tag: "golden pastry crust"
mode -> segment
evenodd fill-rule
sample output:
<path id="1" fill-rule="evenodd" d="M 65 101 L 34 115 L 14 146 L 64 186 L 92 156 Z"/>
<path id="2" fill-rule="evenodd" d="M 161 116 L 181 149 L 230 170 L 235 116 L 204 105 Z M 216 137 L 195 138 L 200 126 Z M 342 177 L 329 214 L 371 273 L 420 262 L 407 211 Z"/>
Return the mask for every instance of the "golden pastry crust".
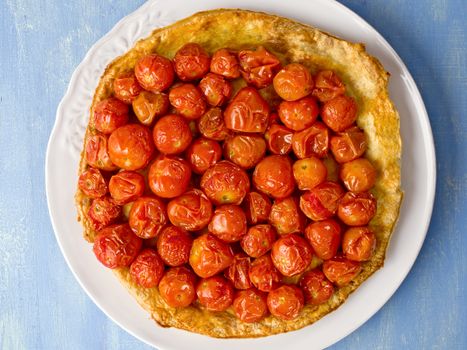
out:
<path id="1" fill-rule="evenodd" d="M 122 73 L 133 69 L 137 60 L 146 54 L 155 53 L 171 58 L 180 47 L 189 42 L 197 42 L 211 53 L 220 48 L 226 47 L 234 49 L 254 48 L 262 45 L 279 57 L 283 63 L 296 62 L 302 63 L 313 72 L 324 69 L 333 69 L 346 84 L 348 93 L 356 98 L 359 108 L 358 124 L 365 132 L 368 139 L 368 149 L 365 156 L 370 159 L 378 171 L 376 185 L 372 191 L 378 201 L 377 213 L 370 224 L 377 236 L 377 249 L 371 260 L 364 263 L 361 274 L 348 285 L 337 289 L 329 301 L 319 306 L 305 306 L 299 317 L 292 321 L 285 321 L 269 316 L 260 322 L 250 324 L 239 321 L 230 309 L 224 312 L 210 312 L 195 306 L 179 309 L 171 308 L 160 298 L 157 288 L 144 289 L 136 285 L 131 279 L 127 267 L 113 271 L 129 291 L 160 325 L 179 328 L 216 337 L 260 337 L 298 329 L 316 321 L 341 305 L 358 286 L 383 265 L 386 249 L 398 215 L 402 197 L 400 186 L 400 163 L 401 145 L 398 114 L 388 96 L 388 74 L 377 60 L 365 51 L 364 45 L 347 42 L 312 27 L 273 15 L 242 10 L 228 10 L 221 9 L 198 13 L 167 27 L 155 30 L 149 37 L 141 40 L 126 54 L 114 60 L 106 69 L 95 92 L 91 110 L 96 103 L 112 94 L 113 79 Z M 79 217 L 83 224 L 85 238 L 91 243 L 96 233 L 90 228 L 85 215 L 91 202 L 78 190 L 76 195 Z M 82 155 L 79 173 L 88 167 Z M 94 129 L 89 124 L 87 134 Z"/>

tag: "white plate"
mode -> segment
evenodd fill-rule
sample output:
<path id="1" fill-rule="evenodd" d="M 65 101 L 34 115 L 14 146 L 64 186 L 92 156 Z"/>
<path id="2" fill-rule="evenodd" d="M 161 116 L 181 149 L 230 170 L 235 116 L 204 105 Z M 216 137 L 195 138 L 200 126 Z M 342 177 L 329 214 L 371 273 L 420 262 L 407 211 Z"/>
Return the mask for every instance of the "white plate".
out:
<path id="1" fill-rule="evenodd" d="M 214 349 L 270 350 L 285 349 L 317 349 L 329 346 L 346 336 L 366 321 L 381 308 L 396 290 L 408 273 L 416 258 L 424 240 L 431 216 L 435 190 L 435 156 L 431 129 L 425 108 L 418 90 L 410 74 L 399 57 L 386 41 L 367 23 L 357 15 L 337 2 L 325 0 L 306 2 L 299 0 L 258 1 L 244 0 L 208 0 L 198 1 L 172 0 L 168 1 L 149 1 L 136 11 L 123 19 L 106 35 L 93 46 L 72 76 L 69 87 L 58 108 L 55 125 L 50 137 L 46 159 L 46 186 L 50 215 L 57 239 L 68 265 L 83 288 L 94 302 L 114 321 L 134 336 L 149 344 L 164 350 L 188 348 L 209 350 Z M 380 59 L 387 71 L 391 72 L 390 94 L 401 116 L 401 129 L 403 141 L 402 176 L 402 185 L 405 195 L 399 221 L 388 250 L 385 265 L 357 290 L 341 307 L 313 325 L 294 332 L 257 339 L 219 340 L 175 329 L 165 329 L 156 325 L 119 283 L 116 278 L 95 259 L 90 246 L 82 237 L 82 229 L 76 218 L 74 199 L 80 153 L 92 97 L 99 78 L 110 61 L 130 49 L 137 39 L 147 36 L 154 28 L 167 25 L 201 10 L 220 8 L 242 8 L 267 12 L 291 18 L 317 27 L 351 41 L 366 43 L 367 51 Z"/>

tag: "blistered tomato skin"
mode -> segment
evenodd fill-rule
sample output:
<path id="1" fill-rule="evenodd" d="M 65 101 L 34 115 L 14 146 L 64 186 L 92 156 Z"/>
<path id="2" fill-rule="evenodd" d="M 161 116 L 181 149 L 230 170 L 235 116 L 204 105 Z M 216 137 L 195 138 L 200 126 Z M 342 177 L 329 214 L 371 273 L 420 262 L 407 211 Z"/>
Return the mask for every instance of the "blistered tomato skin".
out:
<path id="1" fill-rule="evenodd" d="M 102 134 L 90 135 L 86 140 L 85 150 L 85 154 L 86 162 L 91 166 L 98 169 L 106 171 L 113 171 L 118 168 L 111 160 L 109 156 L 108 149 L 108 137 Z"/>
<path id="2" fill-rule="evenodd" d="M 253 174 L 253 182 L 256 188 L 262 192 L 274 198 L 284 198 L 290 195 L 295 190 L 295 182 L 293 177 L 292 164 L 290 158 L 286 156 L 276 155 L 266 157 L 257 164 Z"/>
<path id="3" fill-rule="evenodd" d="M 330 259 L 336 255 L 341 243 L 341 227 L 338 222 L 332 219 L 322 221 L 313 223 L 307 226 L 304 233 L 306 238 L 312 247 L 317 257 L 324 260 Z"/>
<path id="4" fill-rule="evenodd" d="M 249 276 L 249 272 L 251 263 L 251 259 L 243 253 L 237 253 L 234 257 L 232 262 L 228 268 L 225 273 L 226 278 L 228 278 L 234 285 L 236 289 L 244 290 L 252 287 L 252 285 Z"/>
<path id="5" fill-rule="evenodd" d="M 357 117 L 357 105 L 355 101 L 352 97 L 346 96 L 339 96 L 330 100 L 324 104 L 321 110 L 321 117 L 324 123 L 331 129 L 335 132 L 339 132 L 343 131 L 348 128 L 356 121 Z"/>
<path id="6" fill-rule="evenodd" d="M 285 155 L 289 153 L 292 149 L 292 143 L 293 131 L 284 126 L 280 125 L 274 122 L 268 129 L 265 135 L 265 138 L 267 142 L 268 149 L 271 153 L 281 155 Z"/>
<path id="7" fill-rule="evenodd" d="M 199 138 L 192 142 L 186 153 L 186 157 L 190 164 L 193 171 L 198 174 L 202 174 L 208 169 L 219 161 L 222 157 L 222 149 L 218 142 L 205 138 Z"/>
<path id="8" fill-rule="evenodd" d="M 226 80 L 223 76 L 212 73 L 208 73 L 199 83 L 199 88 L 203 94 L 208 104 L 215 107 L 223 105 L 230 97 L 232 93 L 232 87 L 230 82 Z"/>
<path id="9" fill-rule="evenodd" d="M 234 312 L 237 318 L 246 323 L 252 323 L 261 321 L 268 313 L 268 309 L 266 299 L 266 294 L 257 290 L 257 289 L 252 288 L 250 289 L 238 291 L 233 302 L 233 306 Z"/>
<path id="10" fill-rule="evenodd" d="M 365 158 L 360 158 L 343 164 L 340 170 L 340 174 L 339 175 L 345 186 L 349 191 L 356 192 L 364 192 L 370 190 L 375 184 L 377 175 L 376 170 L 372 164 Z"/>
<path id="11" fill-rule="evenodd" d="M 306 97 L 296 101 L 284 101 L 280 103 L 278 110 L 279 117 L 283 124 L 290 129 L 296 131 L 300 131 L 305 129 L 313 125 L 317 118 L 319 113 L 319 109 L 318 105 L 316 101 L 313 97 Z"/>
<path id="12" fill-rule="evenodd" d="M 148 126 L 152 125 L 155 119 L 167 113 L 169 108 L 169 98 L 167 94 L 163 93 L 154 93 L 147 91 L 143 91 L 132 101 L 132 107 L 135 114 L 140 123 L 144 125 Z"/>
<path id="13" fill-rule="evenodd" d="M 164 264 L 162 260 L 158 254 L 152 249 L 143 249 L 140 253 L 136 258 L 131 264 L 130 269 L 130 275 L 135 282 L 139 285 L 145 288 L 152 288 L 157 286 L 164 273 Z"/>
<path id="14" fill-rule="evenodd" d="M 314 156 L 319 158 L 323 158 L 327 156 L 329 147 L 329 130 L 322 122 L 316 122 L 310 127 L 299 132 L 294 133 L 292 140 L 292 147 L 295 154 L 299 159 L 308 158 Z"/>
<path id="15" fill-rule="evenodd" d="M 306 219 L 299 207 L 299 204 L 297 198 L 292 197 L 288 197 L 283 199 L 276 199 L 273 204 L 271 210 L 269 218 L 269 222 L 274 226 L 278 234 L 282 235 L 285 234 L 298 232 L 302 232 L 305 226 Z"/>
<path id="16" fill-rule="evenodd" d="M 256 225 L 249 228 L 246 235 L 243 236 L 240 242 L 241 246 L 245 253 L 254 258 L 257 258 L 267 253 L 271 249 L 274 242 L 276 238 L 276 233 L 274 229 L 271 225 L 265 224 L 259 224 L 261 225 Z"/>
<path id="17" fill-rule="evenodd" d="M 170 91 L 169 96 L 170 104 L 176 109 L 179 114 L 190 120 L 194 120 L 199 118 L 206 112 L 207 108 L 202 92 L 195 86 L 191 84 L 184 84 L 173 87 Z"/>
<path id="18" fill-rule="evenodd" d="M 135 69 L 135 75 L 140 85 L 146 90 L 154 92 L 162 92 L 172 85 L 175 76 L 172 62 L 167 58 L 154 54 L 153 54 L 142 57 L 136 64 Z"/>
<path id="19" fill-rule="evenodd" d="M 313 157 L 297 160 L 293 165 L 293 172 L 295 180 L 299 189 L 302 190 L 310 190 L 325 181 L 327 176 L 327 169 L 323 162 L 319 158 L 311 156 Z"/>
<path id="20" fill-rule="evenodd" d="M 192 237 L 188 232 L 181 228 L 174 226 L 169 226 L 164 228 L 157 238 L 157 251 L 165 264 L 169 266 L 180 266 L 188 262 L 192 243 Z"/>
<path id="21" fill-rule="evenodd" d="M 198 189 L 193 189 L 170 201 L 167 206 L 167 211 L 170 222 L 174 225 L 182 228 L 188 231 L 197 231 L 202 229 L 208 225 L 212 216 L 212 204 L 204 193 Z"/>
<path id="22" fill-rule="evenodd" d="M 352 261 L 341 256 L 337 256 L 323 262 L 323 272 L 328 279 L 339 287 L 346 285 L 352 281 L 359 274 L 362 269 L 360 263 L 356 261 Z"/>
<path id="23" fill-rule="evenodd" d="M 163 202 L 160 199 L 152 197 L 141 197 L 135 201 L 129 213 L 129 224 L 133 232 L 138 236 L 145 239 L 156 237 L 167 223 L 167 216 L 165 206 Z"/>
<path id="24" fill-rule="evenodd" d="M 115 130 L 120 127 L 124 125 L 128 122 L 128 117 L 129 109 L 128 105 L 112 96 L 97 103 L 94 108 L 93 120 L 95 129 L 104 134 L 111 134 Z"/>
<path id="25" fill-rule="evenodd" d="M 273 245 L 271 255 L 273 263 L 280 272 L 285 276 L 293 276 L 304 272 L 305 270 L 311 262 L 313 254 L 312 249 L 306 240 L 297 234 L 293 233 L 280 237 Z"/>
<path id="26" fill-rule="evenodd" d="M 174 67 L 178 77 L 183 81 L 191 81 L 199 79 L 203 77 L 209 71 L 210 63 L 210 58 L 206 51 L 199 45 L 195 43 L 188 43 L 179 49 L 175 55 L 174 60 Z"/>
<path id="27" fill-rule="evenodd" d="M 338 183 L 329 181 L 321 183 L 321 184 L 306 192 L 300 197 L 300 207 L 303 213 L 309 218 L 315 221 L 321 221 L 332 217 L 337 211 L 339 201 L 344 194 L 344 191 Z"/>
<path id="28" fill-rule="evenodd" d="M 275 289 L 268 294 L 267 301 L 268 308 L 272 315 L 284 320 L 292 320 L 296 318 L 300 313 L 304 306 L 304 298 L 303 293 L 299 287 L 292 285 L 284 285 L 276 289 Z"/>
<path id="29" fill-rule="evenodd" d="M 273 79 L 274 89 L 281 98 L 287 101 L 293 101 L 298 100 L 310 94 L 312 91 L 314 85 L 313 78 L 306 67 L 297 63 L 293 63 L 286 66 L 279 71 Z"/>
<path id="30" fill-rule="evenodd" d="M 203 279 L 198 283 L 196 291 L 199 303 L 203 306 L 210 311 L 224 311 L 232 304 L 234 296 L 234 289 L 231 282 L 220 276 L 214 276 L 209 278 Z"/>
<path id="31" fill-rule="evenodd" d="M 121 207 L 116 204 L 111 198 L 107 197 L 101 197 L 93 200 L 87 214 L 91 225 L 94 230 L 98 231 L 116 221 L 116 220 L 121 214 Z"/>
<path id="32" fill-rule="evenodd" d="M 368 192 L 363 192 L 357 193 L 348 191 L 340 201 L 337 214 L 340 220 L 348 226 L 362 226 L 368 224 L 371 219 L 373 218 L 376 213 L 377 204 L 376 200 L 372 194 Z"/>
<path id="33" fill-rule="evenodd" d="M 184 159 L 170 156 L 162 156 L 158 158 L 151 164 L 148 175 L 148 181 L 151 191 L 158 196 L 164 198 L 174 198 L 184 193 L 188 188 L 191 176 L 191 169 L 188 163 Z"/>
<path id="34" fill-rule="evenodd" d="M 186 150 L 192 140 L 192 133 L 186 119 L 178 115 L 170 114 L 159 119 L 155 125 L 153 132 L 153 137 L 156 148 L 162 153 L 171 155 L 180 153 Z"/>
<path id="35" fill-rule="evenodd" d="M 130 105 L 134 99 L 139 95 L 142 89 L 138 82 L 134 73 L 130 72 L 131 73 L 126 73 L 121 75 L 115 79 L 113 83 L 114 93 L 115 97 L 124 102 Z"/>
<path id="36" fill-rule="evenodd" d="M 260 223 L 264 223 L 268 221 L 269 216 L 272 204 L 268 196 L 262 193 L 256 192 L 249 192 L 246 196 L 244 202 L 244 208 L 246 215 L 248 223 L 253 225 Z"/>
<path id="37" fill-rule="evenodd" d="M 315 86 L 312 92 L 312 95 L 319 99 L 322 102 L 326 102 L 332 99 L 345 93 L 345 86 L 342 82 L 340 78 L 334 72 L 330 70 L 325 70 L 317 73 L 315 77 Z"/>
<path id="38" fill-rule="evenodd" d="M 281 276 L 279 272 L 274 265 L 271 259 L 270 255 L 264 255 L 252 261 L 249 272 L 250 281 L 255 287 L 261 291 L 268 292 L 278 287 L 281 280 Z"/>
<path id="39" fill-rule="evenodd" d="M 245 213 L 239 206 L 227 204 L 228 205 L 222 205 L 217 207 L 211 220 L 208 227 L 209 232 L 226 242 L 230 243 L 238 241 L 247 233 L 247 223 Z"/>
<path id="40" fill-rule="evenodd" d="M 300 282 L 300 286 L 303 292 L 305 299 L 306 303 L 312 305 L 319 305 L 329 300 L 329 298 L 333 295 L 334 291 L 334 287 L 332 283 L 328 280 L 322 271 L 318 267 L 308 272 L 301 278 Z"/>
<path id="41" fill-rule="evenodd" d="M 191 304 L 196 298 L 196 276 L 187 267 L 172 267 L 163 276 L 159 284 L 159 292 L 162 298 L 169 306 L 177 308 L 181 307 L 185 307 Z"/>
<path id="42" fill-rule="evenodd" d="M 90 167 L 79 176 L 78 185 L 79 189 L 87 196 L 91 198 L 98 198 L 104 196 L 107 192 L 107 185 L 100 171 L 97 169 Z"/>
<path id="43" fill-rule="evenodd" d="M 343 252 L 346 258 L 353 261 L 366 261 L 370 259 L 374 252 L 376 247 L 376 238 L 374 232 L 368 227 L 365 226 L 361 227 L 354 227 L 350 228 L 345 232 L 343 236 L 342 247 Z"/>
<path id="44" fill-rule="evenodd" d="M 223 48 L 218 50 L 213 54 L 210 65 L 210 72 L 221 75 L 229 79 L 237 79 L 240 75 L 240 69 L 238 61 L 235 54 L 227 49 Z"/>
<path id="45" fill-rule="evenodd" d="M 128 171 L 124 170 L 111 177 L 109 184 L 109 190 L 110 194 L 113 199 L 117 204 L 122 205 L 130 202 L 135 200 L 143 194 L 145 189 L 145 180 L 143 175 L 133 171 Z"/>
<path id="46" fill-rule="evenodd" d="M 225 140 L 230 133 L 225 124 L 224 119 L 223 113 L 222 109 L 218 108 L 211 108 L 197 121 L 197 125 L 200 133 L 205 137 L 217 141 L 221 141 Z"/>
<path id="47" fill-rule="evenodd" d="M 241 73 L 246 82 L 258 88 L 263 88 L 269 85 L 273 82 L 273 78 L 275 74 L 280 68 L 280 62 L 278 58 L 261 46 L 254 51 L 250 50 L 243 50 L 238 53 L 238 58 L 241 69 Z"/>
<path id="48" fill-rule="evenodd" d="M 253 168 L 264 156 L 266 152 L 266 143 L 263 137 L 258 135 L 244 135 L 238 134 L 229 138 L 224 143 L 224 154 L 225 158 L 245 169 Z"/>
<path id="49" fill-rule="evenodd" d="M 357 127 L 353 127 L 330 138 L 330 148 L 335 159 L 339 163 L 344 163 L 349 162 L 358 158 L 363 155 L 367 148 L 367 144 L 366 137 L 363 131 Z"/>

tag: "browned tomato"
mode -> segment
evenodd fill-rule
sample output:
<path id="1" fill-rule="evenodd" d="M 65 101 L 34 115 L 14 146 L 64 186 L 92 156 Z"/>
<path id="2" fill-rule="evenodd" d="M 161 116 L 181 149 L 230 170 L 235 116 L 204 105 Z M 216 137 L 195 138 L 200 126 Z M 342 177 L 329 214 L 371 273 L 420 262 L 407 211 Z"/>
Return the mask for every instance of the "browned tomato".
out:
<path id="1" fill-rule="evenodd" d="M 335 284 L 340 287 L 346 285 L 351 281 L 359 274 L 361 270 L 361 266 L 359 262 L 349 260 L 341 256 L 337 256 L 333 258 L 323 262 L 323 272 L 328 279 Z"/>
<path id="2" fill-rule="evenodd" d="M 199 282 L 196 290 L 199 303 L 203 306 L 210 311 L 224 311 L 233 303 L 234 293 L 234 289 L 231 282 L 220 276 L 214 276 L 212 277 L 203 279 Z"/>
<path id="3" fill-rule="evenodd" d="M 204 234 L 195 239 L 192 246 L 189 261 L 190 265 L 198 276 L 205 278 L 213 276 L 230 266 L 233 260 L 233 254 L 230 245 L 222 241 L 213 235 L 208 233 L 209 234 Z"/>
<path id="4" fill-rule="evenodd" d="M 334 292 L 334 287 L 330 281 L 326 277 L 320 269 L 316 268 L 308 272 L 301 278 L 300 283 L 306 302 L 311 305 L 318 305 L 323 303 L 327 301 L 331 297 Z"/>
<path id="5" fill-rule="evenodd" d="M 294 197 L 289 197 L 282 199 L 276 199 L 273 204 L 271 210 L 269 218 L 269 222 L 273 225 L 279 234 L 285 234 L 297 232 L 302 232 L 305 226 L 306 219 L 299 207 L 298 199 Z"/>
<path id="6" fill-rule="evenodd" d="M 183 81 L 190 81 L 199 79 L 203 77 L 209 71 L 210 63 L 210 58 L 206 51 L 198 44 L 194 43 L 188 43 L 179 49 L 175 55 L 174 60 L 174 64 L 175 70 L 179 78 Z"/>
<path id="7" fill-rule="evenodd" d="M 246 82 L 258 88 L 262 88 L 268 86 L 273 82 L 273 78 L 275 74 L 280 68 L 280 62 L 278 58 L 261 46 L 254 51 L 250 50 L 243 50 L 238 53 L 238 57 L 241 69 L 241 73 Z"/>
<path id="8" fill-rule="evenodd" d="M 250 262 L 250 258 L 243 253 L 239 253 L 234 256 L 234 258 L 232 262 L 226 271 L 225 275 L 234 285 L 235 289 L 247 289 L 252 287 L 251 280 L 250 282 L 249 276 Z"/>
<path id="9" fill-rule="evenodd" d="M 341 240 L 341 227 L 338 222 L 332 219 L 328 219 L 319 222 L 315 222 L 307 226 L 305 230 L 305 236 L 311 245 L 315 253 L 320 259 L 326 260 L 335 256 L 340 246 Z"/>
<path id="10" fill-rule="evenodd" d="M 91 205 L 88 211 L 88 217 L 91 225 L 94 230 L 98 231 L 102 229 L 115 221 L 121 214 L 121 207 L 116 204 L 111 198 L 107 197 L 101 197 L 93 200 Z"/>
<path id="11" fill-rule="evenodd" d="M 224 112 L 224 121 L 227 128 L 238 132 L 257 133 L 264 133 L 268 125 L 270 109 L 269 105 L 265 99 L 261 96 L 255 88 L 249 87 L 244 87 L 238 91 L 238 92 L 227 106 Z"/>
<path id="12" fill-rule="evenodd" d="M 179 307 L 185 307 L 191 304 L 196 298 L 196 291 L 195 287 L 196 283 L 196 277 L 191 270 L 185 267 L 171 267 L 165 274 L 160 281 L 158 289 L 162 298 L 169 306 L 178 308 Z"/>
<path id="13" fill-rule="evenodd" d="M 212 73 L 208 73 L 199 83 L 199 87 L 205 98 L 208 104 L 212 106 L 220 106 L 224 104 L 230 97 L 232 93 L 232 87 L 230 82 L 226 80 L 223 76 Z"/>
<path id="14" fill-rule="evenodd" d="M 132 263 L 130 267 L 130 275 L 135 282 L 139 285 L 145 288 L 152 288 L 157 286 L 164 273 L 164 264 L 162 260 L 158 254 L 152 249 L 144 249 L 136 258 Z"/>
<path id="15" fill-rule="evenodd" d="M 218 50 L 213 54 L 212 59 L 210 65 L 210 71 L 216 74 L 221 75 L 229 79 L 234 79 L 240 77 L 240 69 L 238 61 L 235 54 L 227 49 L 223 48 Z"/>
<path id="16" fill-rule="evenodd" d="M 249 272 L 250 282 L 258 289 L 265 292 L 269 292 L 279 286 L 279 282 L 281 282 L 281 276 L 279 272 L 274 265 L 269 254 L 255 259 L 251 264 Z"/>
<path id="17" fill-rule="evenodd" d="M 208 228 L 209 232 L 210 232 L 222 240 L 229 243 L 238 241 L 247 233 L 247 223 L 245 214 L 239 206 L 229 204 L 218 206 L 215 210 Z"/>
<path id="18" fill-rule="evenodd" d="M 309 218 L 315 221 L 321 221 L 329 218 L 335 214 L 337 210 L 339 201 L 344 194 L 344 191 L 338 183 L 328 181 L 324 182 L 303 194 L 300 198 L 300 207 L 303 213 Z"/>
<path id="19" fill-rule="evenodd" d="M 132 107 L 135 114 L 138 119 L 143 125 L 150 126 L 157 117 L 164 115 L 168 112 L 169 106 L 169 99 L 167 94 L 163 93 L 154 93 L 147 91 L 143 91 L 132 101 Z"/>
<path id="20" fill-rule="evenodd" d="M 93 198 L 98 198 L 104 196 L 107 192 L 107 185 L 100 171 L 97 169 L 90 167 L 79 176 L 78 185 L 79 189 L 87 196 Z"/>
<path id="21" fill-rule="evenodd" d="M 145 181 L 144 177 L 140 174 L 136 172 L 132 171 L 122 171 L 117 174 L 111 177 L 109 184 L 109 188 L 110 194 L 113 199 L 117 204 L 122 205 L 130 202 L 135 200 L 143 194 L 145 189 Z"/>
<path id="22" fill-rule="evenodd" d="M 85 150 L 85 157 L 88 164 L 93 167 L 106 171 L 112 171 L 117 169 L 117 166 L 113 164 L 109 156 L 108 149 L 108 136 L 101 134 L 95 134 L 87 137 L 86 141 Z"/>
<path id="23" fill-rule="evenodd" d="M 284 126 L 280 125 L 281 124 L 273 123 L 268 129 L 265 135 L 265 137 L 269 151 L 274 154 L 284 155 L 290 152 L 292 148 L 292 142 L 293 132 L 289 129 Z"/>
<path id="24" fill-rule="evenodd" d="M 347 192 L 339 203 L 338 212 L 338 218 L 347 225 L 352 226 L 362 226 L 367 224 L 375 216 L 377 204 L 376 200 L 371 193 L 367 192 L 356 193 L 354 192 Z"/>
<path id="25" fill-rule="evenodd" d="M 245 198 L 244 207 L 248 223 L 253 224 L 267 222 L 271 208 L 271 202 L 268 196 L 262 193 L 254 192 L 249 192 Z"/>
<path id="26" fill-rule="evenodd" d="M 301 64 L 297 63 L 293 63 L 286 66 L 279 71 L 273 79 L 274 89 L 281 98 L 287 101 L 293 101 L 298 100 L 310 94 L 312 91 L 314 85 L 313 78 L 307 68 Z"/>
<path id="27" fill-rule="evenodd" d="M 266 152 L 266 143 L 262 136 L 258 135 L 244 135 L 238 134 L 229 138 L 224 143 L 224 154 L 225 158 L 245 169 L 253 168 L 264 156 Z"/>
<path id="28" fill-rule="evenodd" d="M 205 138 L 198 138 L 191 144 L 187 151 L 186 157 L 190 164 L 193 171 L 198 174 L 202 174 L 208 169 L 219 161 L 222 157 L 222 151 L 221 147 L 218 142 Z"/>
<path id="29" fill-rule="evenodd" d="M 138 82 L 134 73 L 130 72 L 121 75 L 116 78 L 113 83 L 114 93 L 115 97 L 122 101 L 126 103 L 131 104 L 134 99 L 139 95 L 142 89 Z"/>
<path id="30" fill-rule="evenodd" d="M 156 147 L 160 152 L 167 154 L 177 154 L 183 152 L 188 147 L 192 140 L 192 132 L 185 118 L 178 115 L 170 114 L 159 119 L 156 124 L 153 130 L 153 136 Z"/>
<path id="31" fill-rule="evenodd" d="M 152 163 L 148 175 L 148 181 L 150 189 L 158 196 L 164 198 L 174 198 L 184 193 L 187 189 L 189 185 L 191 177 L 191 170 L 189 164 L 182 158 L 166 156 L 161 156 Z"/>
<path id="32" fill-rule="evenodd" d="M 174 225 L 182 228 L 188 231 L 195 231 L 200 230 L 208 225 L 212 215 L 212 204 L 203 192 L 197 189 L 193 189 L 174 199 L 168 203 L 167 210 L 170 222 Z"/>
<path id="33" fill-rule="evenodd" d="M 348 162 L 358 158 L 362 156 L 366 150 L 367 146 L 366 138 L 364 132 L 357 127 L 353 127 L 335 136 L 331 137 L 330 143 L 330 147 L 336 161 L 340 163 Z"/>
<path id="34" fill-rule="evenodd" d="M 327 176 L 327 169 L 325 165 L 321 160 L 316 157 L 311 157 L 298 160 L 293 164 L 293 174 L 296 182 L 300 190 L 309 190 L 315 187 L 325 181 Z"/>
<path id="35" fill-rule="evenodd" d="M 154 92 L 160 92 L 165 90 L 172 85 L 174 78 L 174 69 L 170 60 L 156 54 L 153 54 L 142 57 L 136 64 L 135 69 L 135 75 L 140 85 L 146 90 Z"/>
<path id="36" fill-rule="evenodd" d="M 188 263 L 192 242 L 192 237 L 188 232 L 181 228 L 174 226 L 169 226 L 162 230 L 162 231 L 157 238 L 157 250 L 164 263 L 170 266 L 179 266 Z"/>
<path id="37" fill-rule="evenodd" d="M 305 270 L 311 262 L 313 255 L 312 248 L 304 238 L 297 234 L 294 233 L 283 236 L 281 236 L 273 245 L 271 254 L 272 260 L 277 269 L 285 276 L 291 276 L 299 274 L 305 271 Z"/>
<path id="38" fill-rule="evenodd" d="M 322 102 L 326 102 L 332 99 L 345 93 L 345 86 L 342 82 L 340 78 L 334 72 L 330 70 L 325 70 L 317 73 L 315 77 L 315 87 L 312 92 L 312 95 L 318 98 Z"/>
<path id="39" fill-rule="evenodd" d="M 278 108 L 278 112 L 280 119 L 285 126 L 295 131 L 300 131 L 308 128 L 314 124 L 318 116 L 319 110 L 318 105 L 316 101 L 313 97 L 306 97 L 296 101 L 285 101 L 281 102 Z"/>
<path id="40" fill-rule="evenodd" d="M 306 158 L 313 156 L 317 157 L 322 158 L 326 157 L 328 151 L 329 145 L 329 130 L 323 123 L 319 122 L 315 122 L 312 126 L 302 131 L 294 133 L 292 140 L 292 147 L 294 152 L 297 157 L 301 159 Z"/>
<path id="41" fill-rule="evenodd" d="M 267 301 L 268 308 L 272 315 L 284 320 L 292 320 L 296 318 L 300 313 L 304 306 L 304 296 L 302 290 L 296 286 L 292 285 L 284 285 L 276 289 L 275 289 L 268 294 Z"/>
<path id="42" fill-rule="evenodd" d="M 167 218 L 165 205 L 160 199 L 151 197 L 140 197 L 133 204 L 129 214 L 129 224 L 133 232 L 138 236 L 145 239 L 156 237 L 167 223 Z"/>
<path id="43" fill-rule="evenodd" d="M 257 290 L 253 288 L 249 289 L 243 290 L 237 292 L 235 298 L 233 302 L 233 306 L 234 312 L 237 318 L 243 322 L 250 323 L 258 322 L 262 320 L 268 313 L 268 309 L 266 299 L 266 293 Z"/>
<path id="44" fill-rule="evenodd" d="M 118 128 L 124 125 L 128 122 L 128 117 L 129 109 L 128 105 L 112 96 L 97 103 L 94 108 L 93 120 L 95 129 L 102 133 L 107 134 L 111 133 Z"/>
<path id="45" fill-rule="evenodd" d="M 370 259 L 374 252 L 376 247 L 376 238 L 374 232 L 368 227 L 364 226 L 362 227 L 353 227 L 348 229 L 343 235 L 342 248 L 344 254 L 347 259 L 355 261 L 365 261 Z"/>
<path id="46" fill-rule="evenodd" d="M 113 225 L 101 230 L 95 238 L 93 247 L 93 251 L 99 261 L 105 266 L 112 269 L 120 267 L 129 266 L 137 256 L 142 246 L 142 239 L 133 234 L 133 233 L 127 224 L 122 224 L 118 225 Z"/>
<path id="47" fill-rule="evenodd" d="M 240 243 L 243 250 L 250 256 L 256 258 L 261 256 L 268 252 L 271 248 L 276 238 L 276 234 L 274 229 L 271 225 L 265 224 L 260 224 L 249 228 L 246 235 L 242 237 Z"/>
<path id="48" fill-rule="evenodd" d="M 376 170 L 373 166 L 370 161 L 365 158 L 361 158 L 345 163 L 341 167 L 339 176 L 348 190 L 354 192 L 364 192 L 370 190 L 375 184 L 377 175 Z"/>
<path id="49" fill-rule="evenodd" d="M 137 124 L 129 124 L 115 130 L 109 137 L 108 146 L 109 155 L 112 162 L 119 167 L 126 170 L 137 170 L 145 167 L 148 163 L 154 151 L 154 144 L 149 130 L 147 127 Z"/>
<path id="50" fill-rule="evenodd" d="M 191 84 L 184 84 L 173 87 L 170 91 L 169 96 L 170 104 L 176 109 L 178 113 L 188 119 L 193 120 L 200 118 L 207 110 L 206 103 L 200 90 L 195 86 Z"/>
<path id="51" fill-rule="evenodd" d="M 348 128 L 356 121 L 357 117 L 357 105 L 355 101 L 352 97 L 346 96 L 337 96 L 324 104 L 321 110 L 321 117 L 325 124 L 335 132 L 339 132 L 343 131 Z"/>
<path id="52" fill-rule="evenodd" d="M 295 190 L 295 182 L 293 177 L 292 164 L 289 157 L 280 155 L 272 155 L 265 158 L 258 163 L 253 174 L 253 182 L 257 189 L 274 198 L 284 198 L 290 195 Z"/>
<path id="53" fill-rule="evenodd" d="M 217 141 L 222 141 L 226 139 L 230 132 L 225 125 L 223 113 L 220 108 L 211 108 L 199 119 L 197 124 L 199 131 L 204 137 Z"/>
<path id="54" fill-rule="evenodd" d="M 228 161 L 220 161 L 207 170 L 202 176 L 200 186 L 212 202 L 217 205 L 224 204 L 234 204 L 239 205 L 245 196 L 249 192 L 250 186 L 249 178 L 246 172 L 236 165 Z"/>

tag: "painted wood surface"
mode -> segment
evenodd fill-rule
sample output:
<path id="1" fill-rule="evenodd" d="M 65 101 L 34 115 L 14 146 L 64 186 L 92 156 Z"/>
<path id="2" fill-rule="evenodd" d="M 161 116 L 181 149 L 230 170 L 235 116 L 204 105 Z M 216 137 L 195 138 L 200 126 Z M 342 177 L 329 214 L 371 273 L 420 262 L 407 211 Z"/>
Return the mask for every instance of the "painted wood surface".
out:
<path id="1" fill-rule="evenodd" d="M 109 0 L 71 1 L 1 0 L 0 5 L 0 299 L 0 349 L 145 349 L 149 348 L 118 327 L 103 314 L 86 295 L 68 269 L 56 243 L 48 215 L 44 186 L 44 161 L 46 144 L 54 121 L 56 107 L 65 91 L 71 74 L 92 44 L 108 31 L 119 19 L 136 9 L 143 1 L 113 1 Z M 346 0 L 342 2 L 361 15 L 385 37 L 404 60 L 419 86 L 427 107 L 434 133 L 438 160 L 437 197 L 429 233 L 419 257 L 409 276 L 388 303 L 366 324 L 331 349 L 467 349 L 467 126 L 467 53 L 466 28 L 467 2 L 463 0 L 410 1 L 394 0 Z"/>

